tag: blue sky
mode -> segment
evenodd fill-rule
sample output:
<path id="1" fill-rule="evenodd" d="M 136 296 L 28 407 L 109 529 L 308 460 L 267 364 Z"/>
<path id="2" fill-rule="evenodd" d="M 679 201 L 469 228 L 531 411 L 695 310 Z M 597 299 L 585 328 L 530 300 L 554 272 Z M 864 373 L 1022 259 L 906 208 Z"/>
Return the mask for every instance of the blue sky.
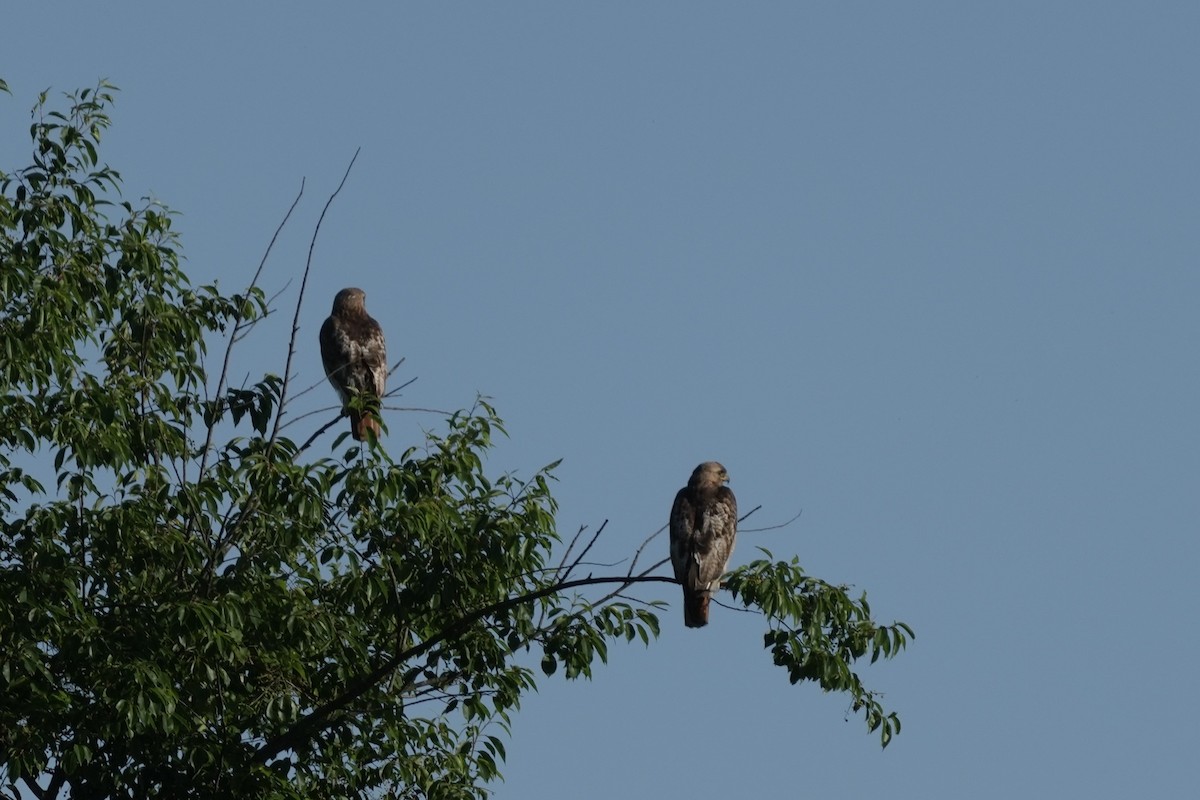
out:
<path id="1" fill-rule="evenodd" d="M 238 354 L 242 375 L 279 371 L 312 225 L 356 148 L 363 152 L 323 227 L 301 320 L 300 386 L 322 381 L 315 334 L 337 288 L 360 285 L 410 378 L 404 404 L 451 409 L 490 394 L 511 431 L 491 465 L 527 473 L 559 457 L 560 530 L 610 521 L 596 558 L 619 560 L 665 521 L 673 495 L 699 460 L 722 460 L 743 508 L 764 506 L 746 526 L 802 517 L 784 530 L 742 535 L 734 564 L 753 558 L 756 544 L 801 560 L 810 573 L 867 590 L 878 615 L 911 623 L 919 636 L 905 656 L 861 673 L 903 717 L 904 731 L 884 753 L 837 697 L 789 684 L 762 649 L 760 620 L 718 608 L 708 629 L 684 630 L 674 591 L 649 589 L 671 603 L 658 644 L 615 648 L 593 682 L 546 681 L 517 717 L 499 797 L 789 796 L 953 798 L 1180 796 L 1192 788 L 1196 590 L 1200 509 L 1200 313 L 1200 113 L 1196 85 L 1200 7 L 1192 3 L 672 3 L 643 4 L 152 4 L 10 4 L 0 71 L 16 97 L 0 99 L 0 155 L 5 168 L 25 163 L 28 110 L 40 89 L 70 90 L 106 77 L 122 88 L 103 150 L 133 198 L 150 193 L 176 208 L 193 281 L 244 284 L 305 176 L 306 193 L 264 276 L 281 309 Z M 412 444 L 437 417 L 400 413 L 388 422 L 394 450 Z M 296 414 L 334 402 L 325 388 L 297 400 Z"/>

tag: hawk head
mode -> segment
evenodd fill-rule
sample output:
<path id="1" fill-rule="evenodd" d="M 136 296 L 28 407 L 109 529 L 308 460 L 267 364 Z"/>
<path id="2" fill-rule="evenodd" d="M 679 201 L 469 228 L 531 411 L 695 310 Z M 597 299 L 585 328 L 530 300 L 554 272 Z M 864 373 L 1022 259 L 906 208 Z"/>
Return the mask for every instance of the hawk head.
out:
<path id="1" fill-rule="evenodd" d="M 361 288 L 349 287 L 339 291 L 334 298 L 332 312 L 336 316 L 365 313 L 365 293 Z"/>
<path id="2" fill-rule="evenodd" d="M 688 487 L 694 489 L 708 488 L 713 490 L 729 480 L 729 476 L 724 466 L 718 462 L 710 461 L 702 463 L 695 468 L 688 482 Z"/>

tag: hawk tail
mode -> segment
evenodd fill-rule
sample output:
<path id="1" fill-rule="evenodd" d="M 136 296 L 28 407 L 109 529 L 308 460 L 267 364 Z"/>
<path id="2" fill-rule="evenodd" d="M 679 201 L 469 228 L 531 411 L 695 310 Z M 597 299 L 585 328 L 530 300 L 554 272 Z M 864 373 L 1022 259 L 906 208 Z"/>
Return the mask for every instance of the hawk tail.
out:
<path id="1" fill-rule="evenodd" d="M 350 412 L 351 430 L 353 438 L 357 441 L 362 441 L 367 440 L 367 431 L 372 431 L 377 439 L 380 437 L 381 433 L 380 425 L 378 420 L 372 413 L 362 413 L 352 410 Z"/>
<path id="2" fill-rule="evenodd" d="M 685 587 L 684 592 L 684 610 L 685 626 L 691 628 L 699 628 L 708 624 L 710 594 L 705 590 L 691 590 Z"/>

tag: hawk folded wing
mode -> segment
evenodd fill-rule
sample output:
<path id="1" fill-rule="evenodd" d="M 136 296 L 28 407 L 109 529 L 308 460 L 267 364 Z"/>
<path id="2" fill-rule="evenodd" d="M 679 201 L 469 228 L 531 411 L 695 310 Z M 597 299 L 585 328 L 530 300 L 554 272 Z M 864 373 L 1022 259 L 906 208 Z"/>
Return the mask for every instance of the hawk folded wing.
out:
<path id="1" fill-rule="evenodd" d="M 726 469 L 718 462 L 705 462 L 695 468 L 687 485 L 676 494 L 669 522 L 671 560 L 676 578 L 683 586 L 685 626 L 702 627 L 708 623 L 710 597 L 720 588 L 720 582 L 732 553 L 736 537 L 737 507 L 733 492 L 723 484 L 729 479 Z"/>
<path id="2" fill-rule="evenodd" d="M 382 399 L 386 390 L 387 366 L 386 345 L 381 327 L 365 310 L 365 292 L 357 288 L 345 288 L 335 295 L 332 312 L 320 329 L 319 339 L 323 365 L 327 376 L 343 403 L 344 412 L 350 415 L 352 437 L 359 442 L 367 438 L 367 430 L 377 437 L 380 433 L 379 417 Z M 357 408 L 352 406 L 351 397 L 362 396 Z"/>

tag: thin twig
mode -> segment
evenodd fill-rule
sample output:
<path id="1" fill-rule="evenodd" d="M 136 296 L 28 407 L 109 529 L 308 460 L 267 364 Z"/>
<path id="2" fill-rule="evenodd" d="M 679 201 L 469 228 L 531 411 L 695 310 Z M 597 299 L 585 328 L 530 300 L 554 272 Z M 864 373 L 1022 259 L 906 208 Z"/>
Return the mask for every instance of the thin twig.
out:
<path id="1" fill-rule="evenodd" d="M 669 557 L 664 557 L 664 558 L 642 571 L 637 577 L 644 577 L 655 570 L 669 562 Z"/>
<path id="2" fill-rule="evenodd" d="M 572 571 L 579 566 L 583 566 L 591 568 L 601 568 L 610 569 L 619 566 L 624 563 L 624 558 L 616 562 L 587 561 L 577 562 L 571 566 Z M 562 576 L 565 577 L 571 573 L 566 571 Z M 589 572 L 588 574 L 590 577 L 593 573 Z"/>
<path id="3" fill-rule="evenodd" d="M 289 418 L 288 422 L 284 423 L 281 427 L 282 430 L 309 417 L 319 415 L 323 415 L 332 411 L 340 412 L 334 421 L 345 416 L 344 407 L 340 404 L 326 406 Z"/>
<path id="4" fill-rule="evenodd" d="M 634 556 L 630 564 L 629 570 L 627 574 L 632 575 L 636 567 L 638 560 L 646 546 L 653 540 L 660 535 L 667 529 L 668 525 L 665 524 L 645 539 L 635 552 Z"/>
<path id="5" fill-rule="evenodd" d="M 387 373 L 387 377 L 391 377 L 405 361 L 405 357 L 402 357 L 394 363 Z M 403 388 L 417 379 L 415 377 L 404 384 L 396 388 Z M 390 394 L 397 390 L 392 390 L 393 391 L 386 394 Z"/>
<path id="6" fill-rule="evenodd" d="M 744 533 L 770 531 L 786 527 L 801 517 L 803 510 L 802 510 L 795 515 L 784 522 L 779 524 L 753 529 L 747 529 L 738 532 Z"/>
<path id="7" fill-rule="evenodd" d="M 650 574 L 662 566 L 668 563 L 669 558 L 663 558 L 637 575 L 627 575 L 627 577 L 632 583 L 644 579 L 651 579 Z M 593 606 L 599 606 L 620 595 L 627 586 L 620 586 L 608 594 L 603 596 L 592 603 Z M 680 582 L 676 578 L 672 577 L 668 578 L 660 578 L 660 580 L 676 583 Z"/>
<path id="8" fill-rule="evenodd" d="M 316 389 L 326 383 L 328 379 L 326 378 L 319 379 L 300 391 L 292 395 L 292 399 L 294 400 Z M 404 383 L 387 392 L 383 397 L 389 397 L 405 389 L 416 381 L 418 377 L 413 377 Z M 402 357 L 389 372 L 389 376 L 405 361 Z"/>
<path id="9" fill-rule="evenodd" d="M 282 430 L 310 416 L 321 415 L 336 410 L 341 411 L 343 407 L 339 405 L 328 405 L 291 418 L 281 426 Z M 444 416 L 448 416 L 452 413 L 443 409 L 439 409 L 420 407 L 387 406 L 380 406 L 384 410 L 390 411 L 437 414 Z M 346 414 L 340 413 L 337 418 L 339 419 Z"/>
<path id="10" fill-rule="evenodd" d="M 266 306 L 268 310 L 267 312 L 269 315 L 271 305 L 283 295 L 290 286 L 293 280 L 292 278 L 289 278 L 279 290 L 267 300 Z"/>
<path id="11" fill-rule="evenodd" d="M 762 508 L 761 504 L 756 506 L 749 511 L 738 519 L 738 523 L 742 522 L 754 513 Z"/>
<path id="12" fill-rule="evenodd" d="M 660 601 L 649 601 L 619 592 L 611 595 L 612 598 L 621 600 L 629 603 L 651 608 L 657 608 L 665 605 Z"/>
<path id="13" fill-rule="evenodd" d="M 763 615 L 764 612 L 756 608 L 744 607 L 736 607 L 720 601 L 714 593 L 710 598 L 711 602 L 731 611 L 759 615 Z"/>
<path id="14" fill-rule="evenodd" d="M 589 541 L 572 564 L 563 574 L 564 577 L 568 576 L 573 572 L 593 546 L 608 524 L 607 518 L 597 529 Z"/>
<path id="15" fill-rule="evenodd" d="M 330 428 L 339 422 L 343 418 L 344 414 L 339 414 L 339 416 L 328 422 L 312 434 L 298 449 L 297 454 L 306 450 L 322 435 Z"/>
<path id="16" fill-rule="evenodd" d="M 564 553 L 556 572 L 562 571 L 565 566 L 566 562 L 580 537 L 587 529 L 587 525 L 581 525 L 571 540 L 565 552 Z"/>

